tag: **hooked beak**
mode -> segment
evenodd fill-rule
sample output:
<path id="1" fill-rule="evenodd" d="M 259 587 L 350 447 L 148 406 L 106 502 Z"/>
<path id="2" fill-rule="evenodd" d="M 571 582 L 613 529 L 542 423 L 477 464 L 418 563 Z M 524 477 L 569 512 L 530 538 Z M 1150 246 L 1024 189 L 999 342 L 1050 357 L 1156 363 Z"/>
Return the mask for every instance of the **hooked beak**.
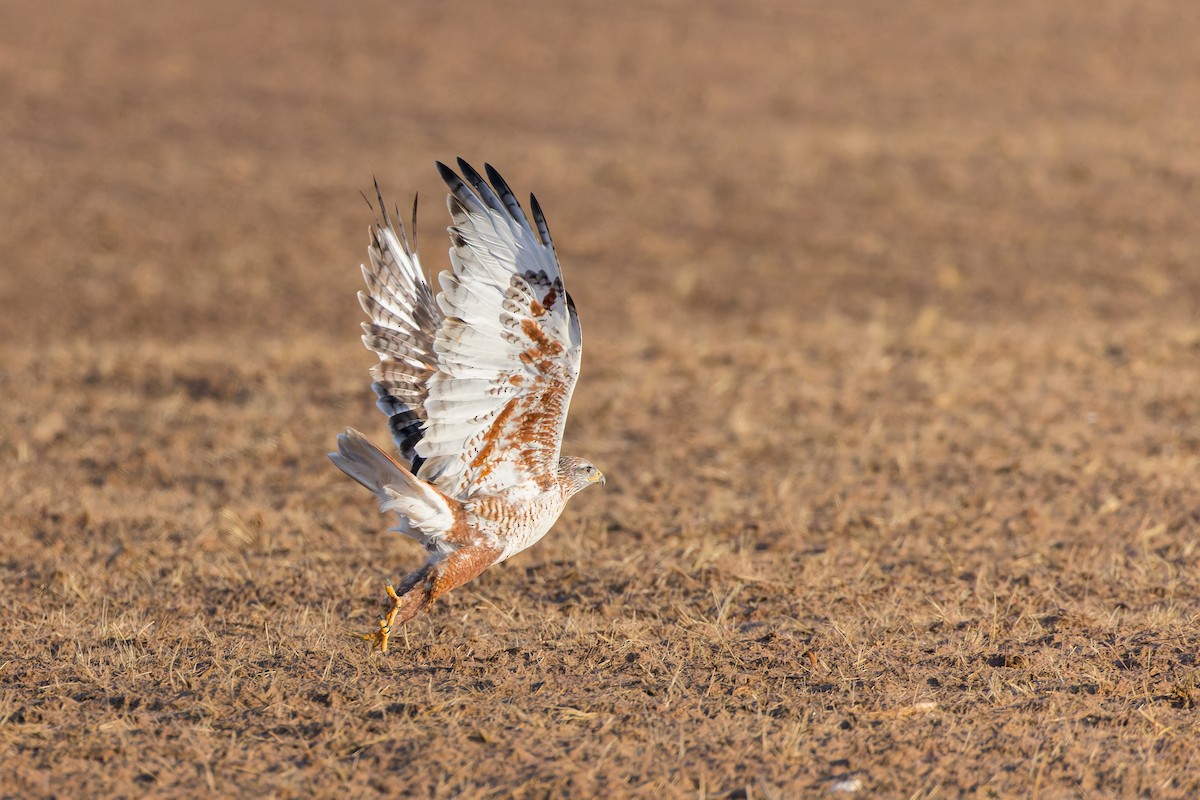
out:
<path id="1" fill-rule="evenodd" d="M 607 482 L 604 474 L 598 470 L 589 478 L 589 483 L 599 483 L 603 485 Z"/>

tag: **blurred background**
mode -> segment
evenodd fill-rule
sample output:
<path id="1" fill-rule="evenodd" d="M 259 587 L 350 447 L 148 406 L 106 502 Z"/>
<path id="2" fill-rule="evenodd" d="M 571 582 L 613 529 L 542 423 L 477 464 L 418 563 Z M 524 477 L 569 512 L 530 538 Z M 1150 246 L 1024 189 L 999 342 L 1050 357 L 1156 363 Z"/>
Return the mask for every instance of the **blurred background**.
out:
<path id="1" fill-rule="evenodd" d="M 692 329 L 746 330 L 754 319 L 839 314 L 857 319 L 910 316 L 927 306 L 956 319 L 1194 317 L 1200 295 L 1194 272 L 1200 241 L 1193 233 L 1200 167 L 1200 50 L 1195 48 L 1196 12 L 1189 4 L 985 2 L 949 9 L 938 3 L 498 3 L 479 8 L 423 3 L 188 3 L 64 2 L 51 7 L 17 0 L 0 8 L 1 241 L 5 244 L 0 335 L 12 345 L 59 339 L 336 336 L 354 346 L 356 269 L 371 213 L 358 195 L 375 177 L 403 210 L 418 190 L 425 200 L 420 227 L 427 267 L 444 267 L 442 190 L 431 162 L 462 156 L 498 166 L 520 194 L 535 190 L 546 209 L 593 340 L 626 331 L 634 318 L 651 313 Z"/>

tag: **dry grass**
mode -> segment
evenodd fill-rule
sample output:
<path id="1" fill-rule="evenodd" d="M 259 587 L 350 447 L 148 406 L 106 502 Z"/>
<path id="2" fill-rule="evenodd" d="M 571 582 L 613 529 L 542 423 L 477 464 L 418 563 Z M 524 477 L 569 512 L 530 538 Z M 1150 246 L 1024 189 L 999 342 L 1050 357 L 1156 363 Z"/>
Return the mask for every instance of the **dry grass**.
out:
<path id="1" fill-rule="evenodd" d="M 976 4 L 953 9 L 887 3 L 767 4 L 745 11 L 667 2 L 558 10 L 508 2 L 483 11 L 420 4 L 181 9 L 10 4 L 0 11 L 0 137 L 8 156 L 2 186 L 0 437 L 0 750 L 11 796 L 586 796 L 1184 797 L 1197 795 L 1200 485 L 1200 238 L 1193 223 L 1200 198 L 1200 25 L 1186 4 Z M 433 158 L 493 160 L 518 189 L 539 192 L 584 319 L 587 351 L 567 444 L 609 474 L 608 489 L 582 494 L 546 541 L 460 590 L 412 625 L 386 659 L 353 638 L 381 609 L 382 585 L 419 558 L 323 456 L 344 425 L 384 435 L 369 394 L 353 296 L 370 213 L 356 195 L 375 172 L 389 190 L 439 198 Z M 426 201 L 420 227 L 427 264 L 444 263 L 440 204 Z"/>

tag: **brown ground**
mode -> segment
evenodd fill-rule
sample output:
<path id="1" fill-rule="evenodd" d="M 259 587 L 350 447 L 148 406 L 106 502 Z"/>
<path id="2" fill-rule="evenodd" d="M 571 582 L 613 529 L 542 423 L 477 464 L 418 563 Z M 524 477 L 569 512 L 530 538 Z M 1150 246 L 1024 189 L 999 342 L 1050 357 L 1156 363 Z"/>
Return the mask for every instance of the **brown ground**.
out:
<path id="1" fill-rule="evenodd" d="M 1200 19 L 1192 2 L 772 3 L 428 3 L 150 4 L 13 0 L 0 5 L 0 360 L 0 598 L 1 796 L 218 796 L 713 797 L 1196 796 L 1200 789 L 1200 482 Z M 419 189 L 426 264 L 444 266 L 442 190 L 431 162 L 460 155 L 498 165 L 518 190 L 539 192 L 583 317 L 587 350 L 567 443 L 609 473 L 608 489 L 584 493 L 544 542 L 445 599 L 383 658 L 346 634 L 370 629 L 384 586 L 420 558 L 323 455 L 345 425 L 386 436 L 372 404 L 354 297 L 371 214 L 359 196 L 375 174 L 401 206 Z"/>

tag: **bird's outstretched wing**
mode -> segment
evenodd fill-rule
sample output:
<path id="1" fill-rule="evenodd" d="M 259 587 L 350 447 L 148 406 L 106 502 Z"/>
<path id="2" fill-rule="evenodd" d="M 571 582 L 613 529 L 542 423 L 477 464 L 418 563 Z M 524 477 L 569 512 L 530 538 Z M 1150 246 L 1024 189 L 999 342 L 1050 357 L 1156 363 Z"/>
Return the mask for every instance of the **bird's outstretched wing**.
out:
<path id="1" fill-rule="evenodd" d="M 393 223 L 376 184 L 376 193 L 382 218 L 370 230 L 369 265 L 363 265 L 362 270 L 368 291 L 358 293 L 360 304 L 370 321 L 362 323 L 364 344 L 379 356 L 380 363 L 372 368 L 373 388 L 378 398 L 377 405 L 389 418 L 389 428 L 402 458 L 411 464 L 413 473 L 419 472 L 422 463 L 415 449 L 422 436 L 430 378 L 435 374 L 437 360 L 434 351 L 434 336 L 444 317 L 425 278 L 414 244 L 410 244 L 402 223 Z M 413 219 L 415 235 L 416 208 L 414 203 Z"/>
<path id="2" fill-rule="evenodd" d="M 487 181 L 462 159 L 457 160 L 462 177 L 440 162 L 437 168 L 450 189 L 448 204 L 454 224 L 450 228 L 452 270 L 441 273 L 437 303 L 443 316 L 432 343 L 433 360 L 427 359 L 428 345 L 423 341 L 411 345 L 409 360 L 432 371 L 427 382 L 423 426 L 413 449 L 421 463 L 417 474 L 451 498 L 500 495 L 514 499 L 543 492 L 554 486 L 566 415 L 579 370 L 582 337 L 574 304 L 566 293 L 549 231 L 536 199 L 531 197 L 532 224 L 500 174 L 486 164 Z"/>

